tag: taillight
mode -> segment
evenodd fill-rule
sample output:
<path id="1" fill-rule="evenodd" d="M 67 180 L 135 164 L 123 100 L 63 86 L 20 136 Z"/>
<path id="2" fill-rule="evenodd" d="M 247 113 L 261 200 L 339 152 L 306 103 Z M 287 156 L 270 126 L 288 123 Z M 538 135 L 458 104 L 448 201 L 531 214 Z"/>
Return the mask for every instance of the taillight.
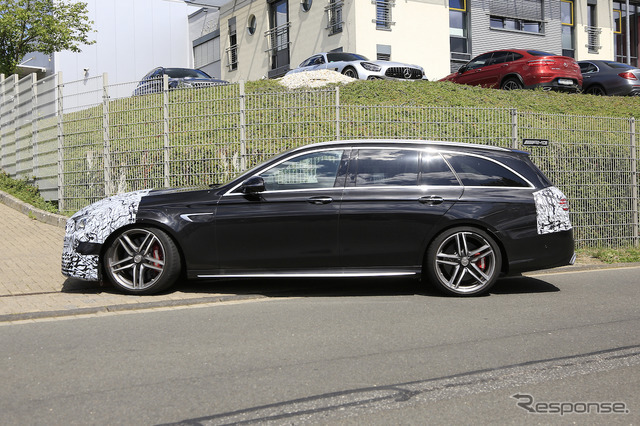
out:
<path id="1" fill-rule="evenodd" d="M 561 208 L 565 211 L 569 211 L 569 209 L 568 202 L 566 198 L 561 198 L 559 202 Z"/>
<path id="2" fill-rule="evenodd" d="M 555 64 L 555 61 L 552 59 L 540 59 L 536 60 L 532 60 L 526 63 L 530 66 L 551 66 Z"/>
<path id="3" fill-rule="evenodd" d="M 628 72 L 619 73 L 618 75 L 623 78 L 630 80 L 638 80 L 638 78 L 630 71 L 626 71 Z"/>

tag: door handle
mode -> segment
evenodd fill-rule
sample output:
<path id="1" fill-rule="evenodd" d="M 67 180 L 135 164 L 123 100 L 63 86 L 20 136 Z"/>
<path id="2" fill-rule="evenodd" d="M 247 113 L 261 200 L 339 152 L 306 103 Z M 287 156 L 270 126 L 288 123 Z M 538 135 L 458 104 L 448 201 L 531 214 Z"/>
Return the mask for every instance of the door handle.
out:
<path id="1" fill-rule="evenodd" d="M 331 203 L 334 200 L 330 197 L 323 196 L 319 196 L 317 197 L 312 197 L 307 199 L 307 202 L 311 203 L 316 205 L 327 204 Z"/>
<path id="2" fill-rule="evenodd" d="M 432 205 L 438 205 L 443 203 L 444 201 L 443 197 L 437 196 L 423 196 L 418 199 L 419 202 L 423 204 Z"/>

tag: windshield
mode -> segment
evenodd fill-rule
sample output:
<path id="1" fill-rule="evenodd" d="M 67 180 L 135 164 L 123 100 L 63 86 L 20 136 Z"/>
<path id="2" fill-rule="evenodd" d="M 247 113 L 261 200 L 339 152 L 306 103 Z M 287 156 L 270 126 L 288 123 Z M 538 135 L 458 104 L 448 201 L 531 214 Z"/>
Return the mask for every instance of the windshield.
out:
<path id="1" fill-rule="evenodd" d="M 328 62 L 347 61 L 356 61 L 363 60 L 365 61 L 369 59 L 361 55 L 357 54 L 342 52 L 337 52 L 335 53 L 328 53 L 327 56 Z"/>
<path id="2" fill-rule="evenodd" d="M 204 72 L 196 69 L 176 68 L 166 68 L 165 73 L 171 78 L 203 78 L 210 79 L 211 77 Z"/>

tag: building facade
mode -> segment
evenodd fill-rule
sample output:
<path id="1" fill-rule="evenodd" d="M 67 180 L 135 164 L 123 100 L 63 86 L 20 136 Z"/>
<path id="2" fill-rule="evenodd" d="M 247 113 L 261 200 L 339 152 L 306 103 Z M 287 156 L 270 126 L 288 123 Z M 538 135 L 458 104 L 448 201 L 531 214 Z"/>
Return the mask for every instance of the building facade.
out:
<path id="1" fill-rule="evenodd" d="M 308 57 L 318 52 L 343 51 L 358 53 L 372 59 L 384 59 L 415 64 L 423 67 L 429 80 L 438 79 L 455 70 L 471 58 L 486 51 L 505 48 L 520 48 L 541 50 L 573 57 L 578 60 L 587 59 L 615 60 L 637 64 L 640 1 L 582 0 L 406 0 L 400 3 L 393 0 L 233 0 L 220 9 L 221 78 L 231 81 L 251 80 L 281 76 Z"/>

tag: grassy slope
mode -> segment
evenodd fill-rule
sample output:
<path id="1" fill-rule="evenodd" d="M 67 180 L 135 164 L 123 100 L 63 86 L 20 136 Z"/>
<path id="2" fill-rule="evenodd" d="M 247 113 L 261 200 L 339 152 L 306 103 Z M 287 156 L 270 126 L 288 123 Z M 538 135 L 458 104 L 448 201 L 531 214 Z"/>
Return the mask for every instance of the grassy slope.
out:
<path id="1" fill-rule="evenodd" d="M 640 118 L 640 97 L 600 97 L 582 94 L 566 94 L 539 90 L 505 91 L 460 85 L 447 82 L 395 82 L 380 80 L 360 81 L 341 86 L 340 93 L 341 103 L 345 105 L 397 105 L 451 107 L 515 108 L 521 111 L 603 117 L 631 117 Z M 285 87 L 272 80 L 247 83 L 247 92 L 258 92 L 287 91 Z"/>

